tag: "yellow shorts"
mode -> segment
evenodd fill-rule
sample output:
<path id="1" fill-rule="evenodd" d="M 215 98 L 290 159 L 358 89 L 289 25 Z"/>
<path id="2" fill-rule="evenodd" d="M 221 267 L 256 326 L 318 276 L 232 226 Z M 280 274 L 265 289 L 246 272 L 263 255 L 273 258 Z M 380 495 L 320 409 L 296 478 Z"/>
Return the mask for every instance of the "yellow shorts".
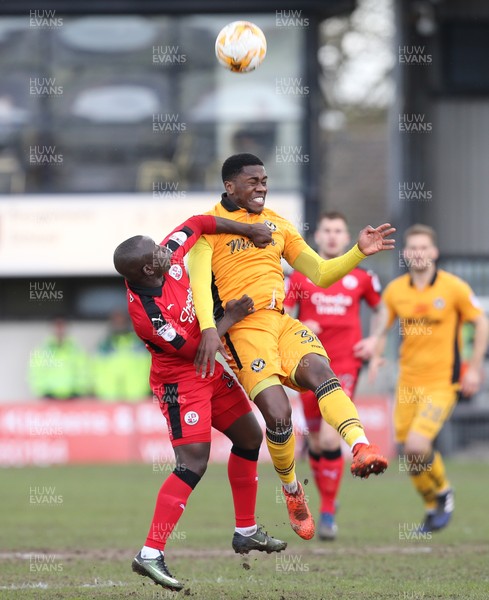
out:
<path id="1" fill-rule="evenodd" d="M 414 386 L 399 381 L 397 389 L 394 416 L 395 435 L 398 443 L 404 443 L 410 431 L 414 431 L 432 440 L 436 437 L 453 410 L 457 400 L 458 383 L 419 385 Z"/>
<path id="2" fill-rule="evenodd" d="M 255 386 L 264 380 L 274 375 L 278 377 L 281 383 L 296 390 L 304 391 L 291 380 L 290 376 L 294 369 L 306 355 L 313 353 L 329 358 L 321 343 L 316 336 L 309 328 L 287 314 L 283 314 L 275 310 L 261 309 L 248 316 L 230 328 L 224 337 L 226 348 L 232 359 L 229 363 L 248 396 Z"/>

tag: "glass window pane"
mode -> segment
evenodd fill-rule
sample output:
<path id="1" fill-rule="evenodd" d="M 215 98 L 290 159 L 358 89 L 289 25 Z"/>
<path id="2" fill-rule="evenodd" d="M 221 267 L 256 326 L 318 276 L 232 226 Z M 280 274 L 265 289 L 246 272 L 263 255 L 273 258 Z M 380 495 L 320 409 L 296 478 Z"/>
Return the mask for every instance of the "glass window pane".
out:
<path id="1" fill-rule="evenodd" d="M 301 122 L 305 94 L 301 66 L 303 38 L 307 29 L 277 27 L 274 15 L 251 14 L 243 17 L 258 24 L 267 36 L 268 54 L 260 68 L 249 74 L 233 74 L 219 65 L 214 54 L 215 37 L 224 25 L 236 19 L 235 15 L 63 17 L 63 27 L 43 28 L 29 27 L 23 19 L 0 17 L 0 192 L 150 192 L 159 181 L 177 181 L 183 191 L 221 190 L 220 165 L 227 156 L 236 152 L 253 152 L 265 162 L 273 189 L 280 191 L 299 190 L 301 166 L 306 159 L 301 146 Z"/>

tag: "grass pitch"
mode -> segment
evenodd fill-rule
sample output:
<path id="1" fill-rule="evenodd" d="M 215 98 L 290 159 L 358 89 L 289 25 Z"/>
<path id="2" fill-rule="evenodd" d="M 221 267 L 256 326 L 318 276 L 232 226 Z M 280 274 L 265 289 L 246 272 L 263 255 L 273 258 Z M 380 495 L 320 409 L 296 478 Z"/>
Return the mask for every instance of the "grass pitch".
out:
<path id="1" fill-rule="evenodd" d="M 289 542 L 287 550 L 280 554 L 252 553 L 244 558 L 232 552 L 233 512 L 225 465 L 210 465 L 207 473 L 191 497 L 181 521 L 167 545 L 166 558 L 171 571 L 186 584 L 178 596 L 131 572 L 130 564 L 133 556 L 143 544 L 150 522 L 157 492 L 167 472 L 153 471 L 152 465 L 100 466 L 6 469 L 1 472 L 0 598 L 49 599 L 127 598 L 155 600 L 188 596 L 196 600 L 303 600 L 356 599 L 361 600 L 406 599 L 489 599 L 489 520 L 487 516 L 488 463 L 449 461 L 448 472 L 456 491 L 456 511 L 449 529 L 418 540 L 413 529 L 422 516 L 422 507 L 405 474 L 393 460 L 386 474 L 363 481 L 345 474 L 338 513 L 339 539 L 333 543 L 300 540 L 289 527 L 278 480 L 270 464 L 260 465 L 260 485 L 257 510 L 258 521 L 272 534 Z M 309 479 L 306 489 L 312 510 L 317 513 L 318 500 L 307 463 L 297 464 L 300 480 Z"/>

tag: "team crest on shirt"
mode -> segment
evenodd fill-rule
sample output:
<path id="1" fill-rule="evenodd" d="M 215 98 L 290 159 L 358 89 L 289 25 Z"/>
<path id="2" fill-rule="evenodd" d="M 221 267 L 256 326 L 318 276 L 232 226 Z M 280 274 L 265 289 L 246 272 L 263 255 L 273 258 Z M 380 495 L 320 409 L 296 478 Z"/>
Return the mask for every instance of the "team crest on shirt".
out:
<path id="1" fill-rule="evenodd" d="M 266 365 L 265 359 L 259 358 L 254 360 L 251 364 L 251 369 L 255 372 L 261 372 Z"/>
<path id="2" fill-rule="evenodd" d="M 350 274 L 349 274 L 342 278 L 342 283 L 345 288 L 351 290 L 355 289 L 358 285 L 358 279 L 354 276 Z"/>
<path id="3" fill-rule="evenodd" d="M 267 220 L 263 222 L 270 230 L 270 231 L 274 232 L 277 231 L 277 225 L 272 222 L 268 220 Z"/>
<path id="4" fill-rule="evenodd" d="M 194 411 L 188 411 L 184 416 L 184 420 L 186 424 L 192 426 L 196 424 L 199 420 L 199 418 L 200 418 L 198 413 Z"/>
<path id="5" fill-rule="evenodd" d="M 433 306 L 438 309 L 440 309 L 440 310 L 444 308 L 446 304 L 443 298 L 436 298 L 433 302 Z"/>
<path id="6" fill-rule="evenodd" d="M 181 279 L 183 272 L 182 268 L 181 266 L 177 264 L 173 264 L 170 268 L 168 272 L 169 275 L 177 281 Z"/>

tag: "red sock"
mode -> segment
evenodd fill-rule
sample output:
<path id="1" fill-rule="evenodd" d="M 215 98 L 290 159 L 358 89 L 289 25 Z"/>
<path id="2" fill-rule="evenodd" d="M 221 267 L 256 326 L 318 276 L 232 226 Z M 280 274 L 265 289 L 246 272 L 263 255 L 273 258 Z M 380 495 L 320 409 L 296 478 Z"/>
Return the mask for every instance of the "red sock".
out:
<path id="1" fill-rule="evenodd" d="M 256 500 L 258 484 L 257 465 L 259 450 L 245 450 L 233 446 L 230 455 L 228 463 L 228 476 L 232 491 L 236 523 L 236 527 L 248 527 L 256 524 L 255 513 Z"/>
<path id="2" fill-rule="evenodd" d="M 320 512 L 335 513 L 335 503 L 343 475 L 344 459 L 341 453 L 341 448 L 337 451 L 324 451 L 321 456 L 310 453 L 310 464 L 320 496 Z"/>
<path id="3" fill-rule="evenodd" d="M 151 526 L 146 540 L 145 545 L 163 551 L 166 543 L 182 514 L 189 496 L 200 479 L 198 475 L 187 469 L 183 474 L 185 481 L 173 472 L 165 481 L 161 487 L 157 499 L 154 514 Z"/>

